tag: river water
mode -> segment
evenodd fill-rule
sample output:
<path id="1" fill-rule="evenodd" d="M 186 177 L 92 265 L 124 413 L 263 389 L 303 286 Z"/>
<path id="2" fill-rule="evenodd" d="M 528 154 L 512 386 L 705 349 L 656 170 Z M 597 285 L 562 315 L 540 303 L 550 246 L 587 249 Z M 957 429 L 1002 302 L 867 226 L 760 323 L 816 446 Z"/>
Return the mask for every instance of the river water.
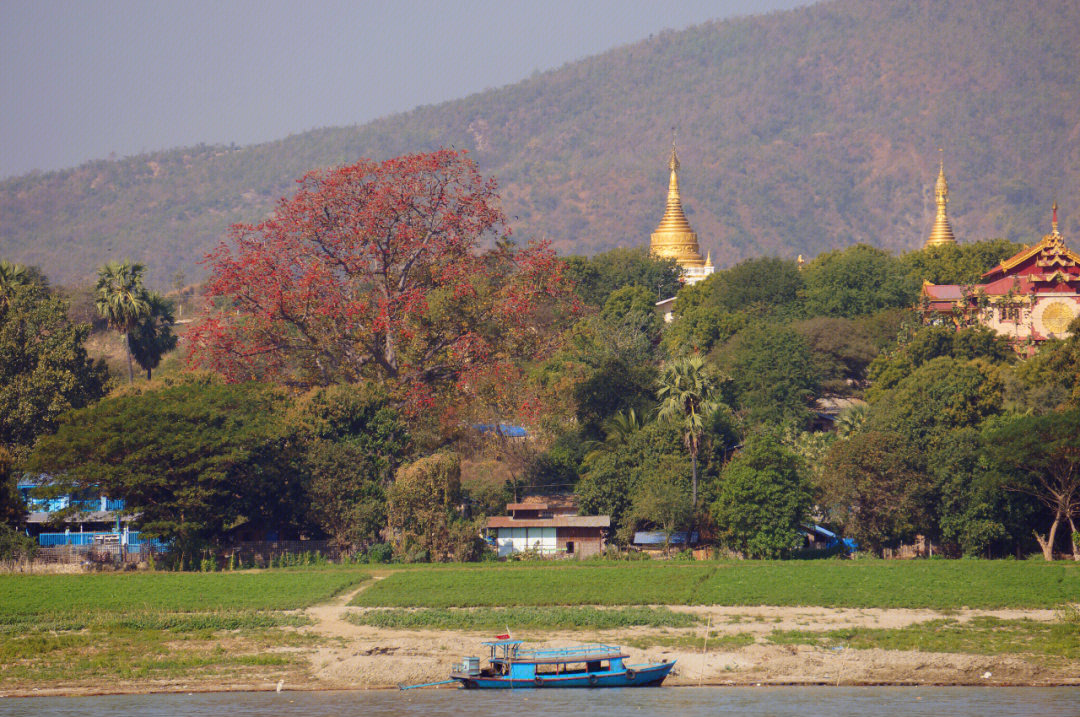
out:
<path id="1" fill-rule="evenodd" d="M 677 688 L 585 690 L 527 690 L 511 692 L 481 692 L 450 689 L 405 691 L 241 693 L 134 695 L 69 698 L 0 699 L 0 715 L 75 717 L 279 717 L 447 717 L 536 714 L 545 717 L 625 717 L 663 715 L 702 717 L 729 714 L 745 717 L 894 717 L 1080 717 L 1080 688 L 906 687 L 829 688 L 765 687 L 761 688 Z"/>

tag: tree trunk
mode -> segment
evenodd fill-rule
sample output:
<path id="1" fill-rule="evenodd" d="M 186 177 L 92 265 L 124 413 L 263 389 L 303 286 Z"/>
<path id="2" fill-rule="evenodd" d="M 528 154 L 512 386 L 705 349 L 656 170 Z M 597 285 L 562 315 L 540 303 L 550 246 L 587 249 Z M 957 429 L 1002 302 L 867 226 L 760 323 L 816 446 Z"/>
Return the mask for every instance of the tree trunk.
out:
<path id="1" fill-rule="evenodd" d="M 1036 532 L 1035 536 L 1043 552 L 1045 560 L 1049 561 L 1053 561 L 1053 550 L 1056 534 L 1060 521 L 1060 513 L 1057 513 L 1052 524 L 1047 538 L 1045 539 Z"/>
<path id="2" fill-rule="evenodd" d="M 692 508 L 696 513 L 697 505 L 698 483 L 697 460 L 696 453 L 691 453 L 692 465 Z"/>
<path id="3" fill-rule="evenodd" d="M 129 384 L 133 383 L 133 363 L 130 345 L 127 334 L 123 334 L 122 339 L 126 354 L 129 373 Z"/>
<path id="4" fill-rule="evenodd" d="M 1068 515 L 1068 521 L 1072 532 L 1070 538 L 1072 549 L 1073 561 L 1080 561 L 1080 534 L 1077 533 L 1076 524 L 1071 515 Z"/>

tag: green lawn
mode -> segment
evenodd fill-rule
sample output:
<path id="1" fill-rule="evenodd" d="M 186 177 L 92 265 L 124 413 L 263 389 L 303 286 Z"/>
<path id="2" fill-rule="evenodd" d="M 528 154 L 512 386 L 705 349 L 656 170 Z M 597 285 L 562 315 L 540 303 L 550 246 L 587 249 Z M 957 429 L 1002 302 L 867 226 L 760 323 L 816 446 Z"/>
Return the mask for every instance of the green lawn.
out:
<path id="1" fill-rule="evenodd" d="M 958 608 L 1055 607 L 1070 602 L 1080 602 L 1080 565 L 1061 562 L 1050 564 L 1039 561 L 845 561 L 749 561 L 678 563 L 599 563 L 516 566 L 438 568 L 397 571 L 359 594 L 352 604 L 373 607 L 454 607 L 701 604 L 954 609 Z"/>
<path id="2" fill-rule="evenodd" d="M 376 609 L 347 615 L 347 619 L 355 624 L 395 629 L 486 630 L 501 632 L 511 626 L 516 630 L 615 629 L 634 627 L 691 627 L 701 622 L 696 616 L 686 613 L 678 613 L 664 607 L 635 607 L 604 609 L 592 607 L 508 607 L 501 608 L 448 609 L 432 608 L 414 610 L 398 608 Z"/>
<path id="3" fill-rule="evenodd" d="M 368 572 L 362 569 L 289 569 L 245 572 L 192 573 L 150 572 L 61 575 L 0 575 L 0 625 L 31 616 L 62 615 L 87 615 L 152 611 L 169 613 L 229 610 L 280 610 L 300 608 L 321 602 L 367 578 Z"/>
<path id="4" fill-rule="evenodd" d="M 913 650 L 928 652 L 968 653 L 986 655 L 1009 654 L 1036 654 L 1060 656 L 1072 659 L 1080 658 L 1080 622 L 1065 620 L 1049 623 L 1026 620 L 1004 620 L 985 616 L 975 618 L 964 624 L 952 619 L 935 620 L 895 629 L 869 628 L 851 628 L 828 631 L 774 631 L 767 640 L 777 644 L 806 644 L 824 647 L 845 647 L 858 649 Z"/>

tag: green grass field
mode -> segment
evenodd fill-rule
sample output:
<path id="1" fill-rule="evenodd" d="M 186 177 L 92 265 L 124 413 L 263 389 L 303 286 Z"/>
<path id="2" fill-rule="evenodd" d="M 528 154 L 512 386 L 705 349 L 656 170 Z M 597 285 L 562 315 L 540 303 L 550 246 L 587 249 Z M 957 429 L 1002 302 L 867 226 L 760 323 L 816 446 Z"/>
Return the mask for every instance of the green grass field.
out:
<path id="1" fill-rule="evenodd" d="M 367 578 L 368 573 L 361 569 L 291 569 L 251 572 L 187 573 L 153 572 L 58 575 L 0 575 L 0 625 L 28 616 L 62 615 L 73 614 L 83 616 L 107 613 L 151 611 L 169 613 L 202 612 L 228 610 L 282 610 L 299 608 L 322 602 Z"/>
<path id="2" fill-rule="evenodd" d="M 0 665 L 0 688 L 24 685 L 92 683 L 102 680 L 188 679 L 229 681 L 254 679 L 268 669 L 295 677 L 306 671 L 306 660 L 296 652 L 276 652 L 279 648 L 306 649 L 319 642 L 317 637 L 286 629 L 311 624 L 311 618 L 288 611 L 322 602 L 368 578 L 366 569 L 349 568 L 287 569 L 252 572 L 193 573 L 142 572 L 65 575 L 0 575 Z"/>
<path id="3" fill-rule="evenodd" d="M 823 647 L 844 647 L 857 649 L 914 650 L 929 652 L 963 653 L 989 655 L 1010 654 L 1034 654 L 1058 656 L 1073 659 L 1080 658 L 1080 622 L 1065 619 L 1050 623 L 1027 620 L 1005 620 L 981 615 L 963 624 L 953 619 L 939 619 L 895 629 L 867 628 L 851 628 L 827 631 L 774 631 L 767 640 L 775 644 L 805 644 Z"/>
<path id="4" fill-rule="evenodd" d="M 458 607 L 697 604 L 950 609 L 967 608 L 1051 608 L 1080 600 L 1080 565 L 1061 562 L 1050 564 L 1039 561 L 930 561 L 759 561 L 676 563 L 611 563 L 555 564 L 542 566 L 468 567 L 397 571 L 360 593 L 351 604 L 370 607 Z"/>
<path id="5" fill-rule="evenodd" d="M 616 629 L 632 627 L 691 627 L 701 622 L 695 615 L 674 612 L 664 607 L 636 607 L 605 609 L 590 607 L 509 607 L 504 608 L 450 609 L 429 608 L 416 610 L 396 608 L 371 610 L 347 615 L 347 619 L 355 624 L 395 629 L 488 630 L 501 631 L 512 625 L 515 630 L 604 629 Z"/>

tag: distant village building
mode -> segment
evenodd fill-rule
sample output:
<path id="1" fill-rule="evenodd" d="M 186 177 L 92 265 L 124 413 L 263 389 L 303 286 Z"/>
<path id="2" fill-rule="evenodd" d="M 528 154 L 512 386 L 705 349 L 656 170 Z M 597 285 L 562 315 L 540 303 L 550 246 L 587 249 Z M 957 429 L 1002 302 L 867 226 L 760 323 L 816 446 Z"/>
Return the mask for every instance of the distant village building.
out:
<path id="1" fill-rule="evenodd" d="M 925 282 L 922 289 L 921 309 L 926 322 L 939 324 L 949 322 L 958 327 L 984 325 L 1009 338 L 1018 351 L 1029 352 L 1043 340 L 1069 337 L 1068 325 L 1080 314 L 1080 255 L 1068 248 L 1058 228 L 1056 201 L 1053 206 L 1052 231 L 1035 245 L 1029 246 L 983 274 L 983 283 L 971 285 L 938 285 Z"/>
<path id="2" fill-rule="evenodd" d="M 714 273 L 715 269 L 711 261 L 711 254 L 702 259 L 696 234 L 691 227 L 682 208 L 678 179 L 679 162 L 675 145 L 673 141 L 669 163 L 670 173 L 669 186 L 665 212 L 656 230 L 651 234 L 650 253 L 657 257 L 675 259 L 682 271 L 683 281 L 687 284 L 694 284 Z"/>
<path id="3" fill-rule="evenodd" d="M 530 551 L 546 557 L 589 557 L 604 552 L 604 534 L 610 526 L 610 516 L 582 516 L 577 514 L 577 506 L 572 497 L 548 497 L 544 498 L 528 498 L 520 503 L 507 504 L 508 515 L 489 518 L 486 527 L 500 558 L 508 557 L 515 553 Z"/>

